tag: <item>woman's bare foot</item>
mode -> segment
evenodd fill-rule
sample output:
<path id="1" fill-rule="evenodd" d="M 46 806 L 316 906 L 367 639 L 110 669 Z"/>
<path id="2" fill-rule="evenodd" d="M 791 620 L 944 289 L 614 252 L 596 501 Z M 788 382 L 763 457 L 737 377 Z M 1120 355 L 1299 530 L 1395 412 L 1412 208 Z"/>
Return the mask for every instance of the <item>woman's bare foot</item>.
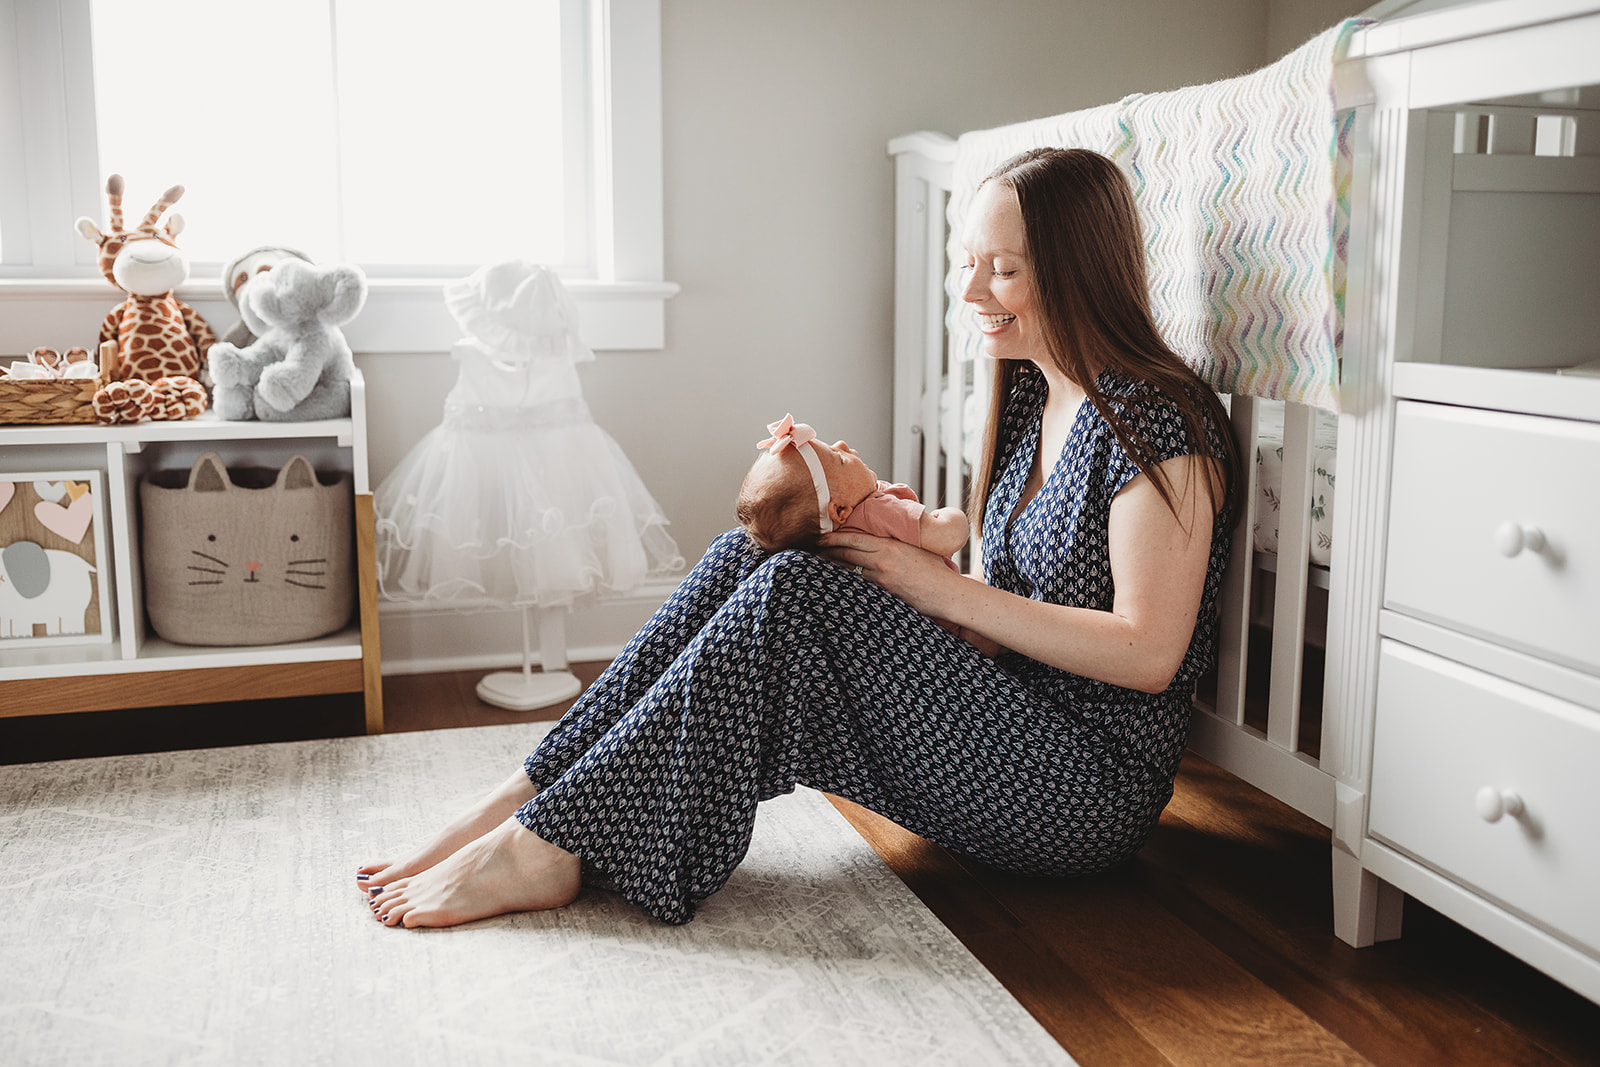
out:
<path id="1" fill-rule="evenodd" d="M 374 895 L 370 908 L 385 925 L 411 928 L 449 926 L 506 913 L 559 908 L 577 897 L 581 883 L 581 860 L 528 830 L 514 818 L 508 818 L 493 830 L 464 846 L 447 859 L 414 876 L 392 881 Z"/>
<path id="2" fill-rule="evenodd" d="M 399 862 L 385 861 L 366 865 L 358 869 L 356 880 L 364 895 L 372 889 L 427 870 L 493 829 L 536 795 L 532 782 L 520 768 L 499 787 L 484 797 L 478 804 L 447 826 L 417 851 Z"/>

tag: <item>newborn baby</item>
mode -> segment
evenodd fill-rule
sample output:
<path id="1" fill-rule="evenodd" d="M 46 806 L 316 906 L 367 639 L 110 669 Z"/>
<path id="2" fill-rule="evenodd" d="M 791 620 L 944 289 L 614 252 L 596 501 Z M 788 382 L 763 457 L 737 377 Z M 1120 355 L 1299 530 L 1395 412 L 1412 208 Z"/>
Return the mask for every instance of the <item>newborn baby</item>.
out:
<path id="1" fill-rule="evenodd" d="M 844 441 L 823 445 L 809 425 L 796 423 L 787 413 L 782 421 L 768 425 L 772 436 L 756 445 L 763 451 L 744 479 L 737 506 L 737 517 L 749 536 L 764 549 L 814 548 L 822 535 L 835 530 L 853 530 L 912 543 L 947 559 L 964 547 L 969 533 L 966 515 L 956 507 L 927 510 L 908 486 L 883 482 Z"/>

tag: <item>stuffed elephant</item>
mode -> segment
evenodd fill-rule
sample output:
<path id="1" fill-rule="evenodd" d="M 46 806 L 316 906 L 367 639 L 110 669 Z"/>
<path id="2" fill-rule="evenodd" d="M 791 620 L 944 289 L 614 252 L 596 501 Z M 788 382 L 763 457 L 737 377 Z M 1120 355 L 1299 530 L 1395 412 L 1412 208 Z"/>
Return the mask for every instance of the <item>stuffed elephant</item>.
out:
<path id="1" fill-rule="evenodd" d="M 93 594 L 91 575 L 95 569 L 87 560 L 70 552 L 46 549 L 32 541 L 16 541 L 0 549 L 0 638 L 30 637 L 35 624 L 44 624 L 49 634 L 81 634 L 86 632 L 86 613 Z"/>
<path id="2" fill-rule="evenodd" d="M 258 339 L 243 349 L 225 341 L 212 345 L 207 355 L 214 384 L 213 407 L 222 418 L 231 420 L 300 421 L 343 417 L 350 412 L 349 382 L 354 367 L 352 353 L 339 327 L 355 318 L 365 301 L 368 283 L 359 268 L 348 265 L 319 266 L 290 258 L 252 282 L 240 306 L 241 315 Z"/>

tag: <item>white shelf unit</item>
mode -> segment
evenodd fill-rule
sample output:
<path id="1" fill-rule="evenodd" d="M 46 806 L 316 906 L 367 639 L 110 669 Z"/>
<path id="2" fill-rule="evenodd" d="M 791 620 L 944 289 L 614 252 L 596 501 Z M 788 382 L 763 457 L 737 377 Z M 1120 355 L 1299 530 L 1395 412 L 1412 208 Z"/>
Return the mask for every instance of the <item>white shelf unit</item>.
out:
<path id="1" fill-rule="evenodd" d="M 383 730 L 372 499 L 368 477 L 364 380 L 357 369 L 351 384 L 352 413 L 348 418 L 302 422 L 225 421 L 209 410 L 195 419 L 110 426 L 87 424 L 0 426 L 0 473 L 67 469 L 98 470 L 103 478 L 112 603 L 101 607 L 102 624 L 112 628 L 112 641 L 100 644 L 0 646 L 0 717 L 349 692 L 362 692 L 368 733 Z M 340 632 L 310 641 L 258 646 L 184 646 L 165 641 L 148 629 L 144 606 L 138 514 L 139 479 L 151 470 L 186 469 L 205 451 L 218 451 L 228 466 L 279 467 L 295 454 L 305 454 L 317 469 L 349 472 L 354 495 L 358 606 L 354 622 Z"/>
<path id="2" fill-rule="evenodd" d="M 1338 464 L 1340 527 L 1335 534 L 1322 766 L 1335 775 L 1334 894 L 1337 933 L 1355 945 L 1399 936 L 1404 896 L 1422 901 L 1595 1000 L 1600 1000 L 1600 930 L 1592 904 L 1600 895 L 1600 813 L 1588 784 L 1600 750 L 1600 506 L 1587 490 L 1600 466 L 1600 379 L 1556 372 L 1600 357 L 1600 288 L 1591 262 L 1600 243 L 1600 6 L 1592 0 L 1493 0 L 1381 24 L 1357 36 L 1343 71 L 1360 100 Z"/>

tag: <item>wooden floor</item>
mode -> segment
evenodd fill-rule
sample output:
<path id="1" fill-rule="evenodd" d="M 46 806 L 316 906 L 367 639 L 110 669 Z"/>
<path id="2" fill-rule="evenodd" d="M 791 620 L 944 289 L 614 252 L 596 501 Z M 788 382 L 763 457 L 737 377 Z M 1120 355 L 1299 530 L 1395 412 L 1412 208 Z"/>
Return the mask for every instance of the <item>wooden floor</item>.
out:
<path id="1" fill-rule="evenodd" d="M 902 879 L 1084 1067 L 1107 1065 L 1338 1064 L 1544 1065 L 1600 1063 L 1600 1008 L 1414 901 L 1408 901 L 1403 939 L 1360 951 L 1332 937 L 1328 831 L 1203 760 L 1191 756 L 1182 767 L 1175 796 L 1155 833 L 1133 862 L 1107 875 L 1075 880 L 1016 878 L 961 859 L 846 801 L 834 802 Z M 360 706 L 286 701 L 267 715 L 247 704 L 193 709 L 175 725 L 171 714 L 125 712 L 0 721 L 0 763 L 360 732 Z M 478 702 L 475 672 L 385 678 L 386 721 L 390 731 L 449 728 L 554 718 L 563 708 L 513 714 Z M 579 663 L 573 670 L 587 683 L 604 665 Z"/>

